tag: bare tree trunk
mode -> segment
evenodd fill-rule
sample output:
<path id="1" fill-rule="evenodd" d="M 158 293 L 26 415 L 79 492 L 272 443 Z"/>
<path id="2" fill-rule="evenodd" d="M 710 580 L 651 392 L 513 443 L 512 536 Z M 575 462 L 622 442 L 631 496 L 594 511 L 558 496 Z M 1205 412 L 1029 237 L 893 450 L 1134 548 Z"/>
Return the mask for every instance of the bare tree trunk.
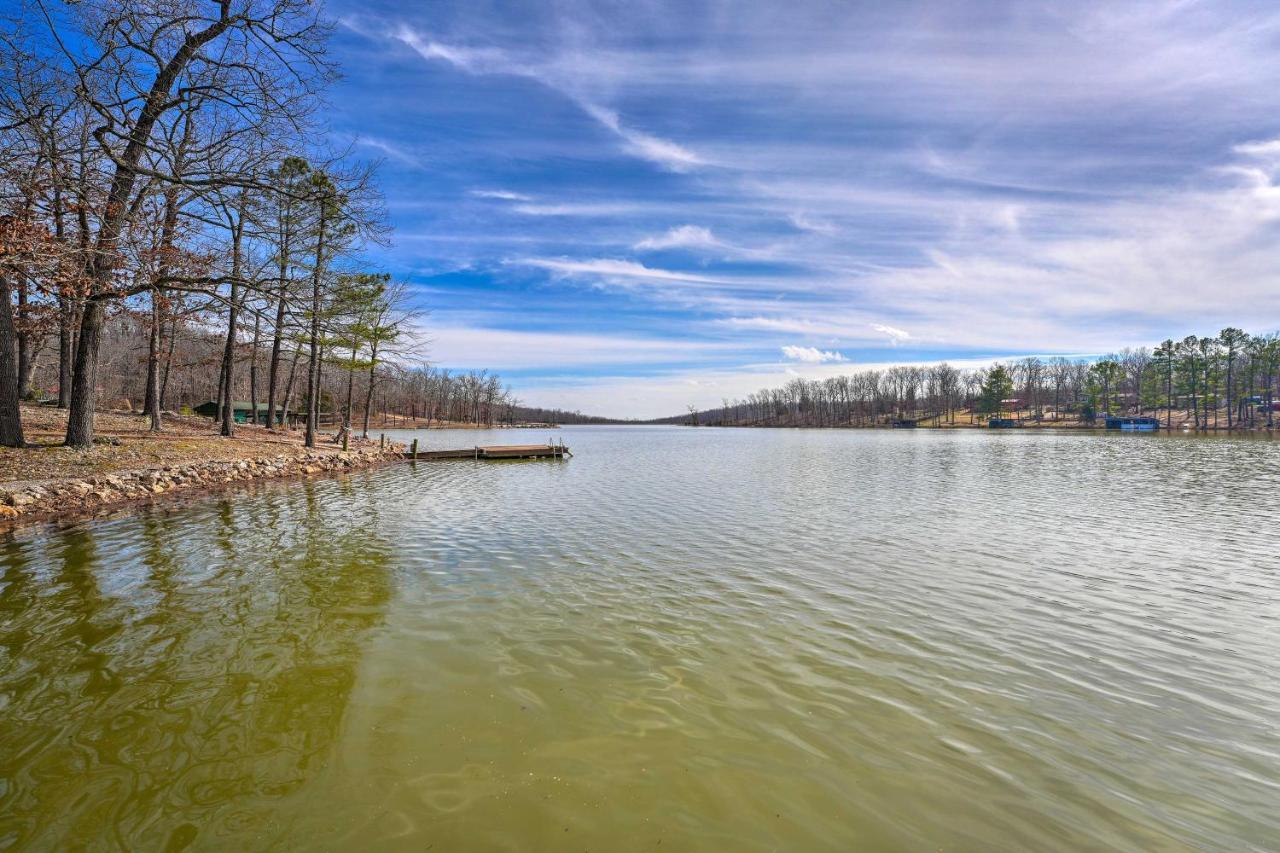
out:
<path id="1" fill-rule="evenodd" d="M 162 344 L 163 316 L 162 309 L 162 293 L 157 282 L 150 290 L 151 304 L 151 331 L 148 354 L 146 398 L 144 410 L 150 417 L 152 432 L 161 431 L 160 353 Z M 173 245 L 179 212 L 177 188 L 170 188 L 164 194 L 165 202 L 159 242 L 162 261 L 159 272 L 162 276 L 168 272 L 170 264 L 168 259 Z"/>
<path id="2" fill-rule="evenodd" d="M 138 166 L 155 126 L 168 105 L 173 86 L 202 46 L 214 40 L 234 24 L 235 19 L 224 12 L 230 7 L 223 3 L 224 14 L 218 20 L 202 30 L 188 34 L 175 54 L 162 65 L 143 102 L 136 121 L 128 134 L 128 142 L 116 163 L 114 174 L 102 208 L 104 212 L 86 270 L 91 286 L 83 311 L 72 382 L 66 444 L 79 447 L 92 446 L 94 434 L 94 410 L 96 402 L 96 378 L 105 310 L 104 300 L 111 295 L 119 238 L 132 211 L 129 203 L 138 174 Z"/>
<path id="3" fill-rule="evenodd" d="M 370 415 L 370 411 L 374 394 L 376 373 L 377 357 L 377 346 L 376 343 L 372 346 L 371 353 L 371 363 L 369 368 L 369 372 L 363 413 L 362 438 L 368 438 Z"/>
<path id="4" fill-rule="evenodd" d="M 94 434 L 94 410 L 96 398 L 96 378 L 101 335 L 105 320 L 105 305 L 102 299 L 89 297 L 83 306 L 76 351 L 69 408 L 66 444 L 76 447 L 92 446 Z"/>
<path id="5" fill-rule="evenodd" d="M 317 423 L 319 411 L 320 361 L 320 298 L 324 272 L 324 254 L 326 250 L 326 232 L 329 201 L 328 197 L 321 197 L 320 202 L 316 256 L 312 278 L 312 297 L 310 327 L 310 352 L 308 370 L 308 411 L 304 445 L 309 448 L 315 448 Z"/>
<path id="6" fill-rule="evenodd" d="M 250 401 L 253 422 L 256 426 L 258 422 L 257 395 L 257 369 L 258 351 L 260 340 L 260 315 L 255 311 L 254 320 L 254 332 L 252 344 L 250 364 Z M 270 420 L 270 414 L 268 414 L 268 423 Z"/>
<path id="7" fill-rule="evenodd" d="M 354 368 L 357 352 L 356 348 L 352 346 L 351 355 L 351 367 L 348 371 L 348 383 L 344 416 L 344 429 L 349 432 L 351 426 L 353 407 L 354 379 L 355 370 Z"/>
<path id="8" fill-rule="evenodd" d="M 161 432 L 160 401 L 160 354 L 162 342 L 162 319 L 158 290 L 153 288 L 151 292 L 151 326 L 149 340 L 144 410 L 150 416 L 150 429 L 154 432 Z"/>
<path id="9" fill-rule="evenodd" d="M 232 437 L 234 433 L 234 409 L 232 400 L 234 376 L 234 351 L 240 301 L 241 254 L 244 223 L 243 193 L 232 231 L 232 259 L 231 282 L 228 311 L 228 326 L 223 356 L 223 369 L 224 383 L 222 396 L 221 435 L 225 437 Z"/>
<path id="10" fill-rule="evenodd" d="M 38 339 L 31 348 L 26 364 L 20 366 L 19 377 L 20 399 L 33 399 L 32 385 L 34 372 L 39 360 L 39 356 L 43 348 L 44 339 Z"/>
<path id="11" fill-rule="evenodd" d="M 276 425 L 276 397 L 279 367 L 286 314 L 284 287 L 283 281 L 277 305 L 275 328 L 268 371 L 268 427 L 274 429 Z M 284 426 L 284 413 L 282 409 L 278 425 Z"/>
<path id="12" fill-rule="evenodd" d="M 233 273 L 228 310 L 228 328 L 224 346 L 222 365 L 221 425 L 220 434 L 226 438 L 234 435 L 233 379 L 234 353 L 236 326 L 238 319 L 238 302 L 239 292 L 238 269 L 238 259 L 233 259 Z"/>
<path id="13" fill-rule="evenodd" d="M 26 325 L 27 315 L 27 283 L 20 278 L 17 288 L 17 322 L 16 327 L 18 396 L 20 400 L 28 399 L 31 393 L 30 382 L 34 367 L 34 360 L 29 331 Z M 10 323 L 14 322 L 11 315 Z"/>
<path id="14" fill-rule="evenodd" d="M 322 342 L 319 348 L 317 375 L 317 429 L 319 425 L 319 411 L 323 401 L 323 390 L 324 380 L 323 375 L 325 367 L 325 348 Z"/>
<path id="15" fill-rule="evenodd" d="M 18 366 L 15 354 L 17 339 L 12 313 L 12 294 L 8 278 L 0 275 L 0 445 L 8 447 L 23 447 L 24 442 L 19 401 Z"/>
<path id="16" fill-rule="evenodd" d="M 65 284 L 59 288 L 57 297 L 59 338 L 58 373 L 58 408 L 65 409 L 69 405 L 73 351 L 73 323 L 75 316 L 75 301 Z M 53 166 L 50 171 L 52 194 L 52 208 L 55 238 L 60 245 L 66 241 L 65 207 L 63 200 L 62 173 L 56 165 L 59 161 L 56 133 L 49 133 L 49 161 Z"/>
<path id="17" fill-rule="evenodd" d="M 158 407 L 163 410 L 165 401 L 167 396 L 167 391 L 176 343 L 177 337 L 177 318 L 174 317 L 171 323 L 171 328 L 162 381 L 160 387 L 158 397 Z"/>
<path id="18" fill-rule="evenodd" d="M 297 367 L 300 357 L 301 352 L 300 348 L 295 347 L 286 386 L 281 409 L 281 424 L 287 428 L 287 416 L 291 406 Z"/>
<path id="19" fill-rule="evenodd" d="M 71 297 L 65 294 L 59 296 L 59 351 L 58 408 L 65 409 L 69 407 L 74 355 L 74 329 L 75 303 Z"/>
<path id="20" fill-rule="evenodd" d="M 224 400 L 224 390 L 226 382 L 225 365 L 220 359 L 219 376 L 216 395 L 216 411 L 214 420 L 216 424 L 220 424 L 223 416 Z"/>

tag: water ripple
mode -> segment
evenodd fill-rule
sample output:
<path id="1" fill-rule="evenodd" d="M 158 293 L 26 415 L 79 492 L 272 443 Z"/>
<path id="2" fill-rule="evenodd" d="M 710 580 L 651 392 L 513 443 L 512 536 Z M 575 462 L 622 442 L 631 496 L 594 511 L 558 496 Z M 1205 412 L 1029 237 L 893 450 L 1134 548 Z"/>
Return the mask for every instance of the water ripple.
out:
<path id="1" fill-rule="evenodd" d="M 1280 558 L 1267 533 L 1280 507 L 1280 445 L 1248 440 L 1017 434 L 577 428 L 564 432 L 577 455 L 565 463 L 424 463 L 307 484 L 269 485 L 183 507 L 16 535 L 3 546 L 0 611 L 0 847 L 380 849 L 851 849 L 1114 850 L 1269 849 L 1280 834 L 1280 684 L 1273 659 L 1280 644 Z M 545 439 L 546 435 L 429 434 L 432 446 Z"/>

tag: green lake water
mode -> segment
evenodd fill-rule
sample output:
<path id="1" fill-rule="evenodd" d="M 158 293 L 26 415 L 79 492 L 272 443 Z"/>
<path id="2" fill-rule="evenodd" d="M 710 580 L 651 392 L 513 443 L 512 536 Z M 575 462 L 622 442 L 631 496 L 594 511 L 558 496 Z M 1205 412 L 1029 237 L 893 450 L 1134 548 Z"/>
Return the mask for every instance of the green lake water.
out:
<path id="1" fill-rule="evenodd" d="M 925 431 L 753 431 L 653 427 L 561 429 L 576 457 L 567 461 L 418 463 L 309 483 L 272 484 L 87 522 L 21 530 L 0 542 L 0 849 L 582 851 L 954 850 L 958 851 L 1267 850 L 1280 845 L 1280 444 L 1242 439 Z M 415 434 L 434 447 L 547 440 L 546 431 Z"/>

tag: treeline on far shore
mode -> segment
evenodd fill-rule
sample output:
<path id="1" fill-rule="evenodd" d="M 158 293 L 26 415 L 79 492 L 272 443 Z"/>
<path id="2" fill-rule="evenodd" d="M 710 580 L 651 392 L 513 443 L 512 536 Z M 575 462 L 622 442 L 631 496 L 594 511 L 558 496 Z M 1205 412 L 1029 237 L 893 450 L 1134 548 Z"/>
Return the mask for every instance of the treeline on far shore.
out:
<path id="1" fill-rule="evenodd" d="M 601 425 L 625 423 L 630 422 L 620 420 L 583 414 L 579 411 L 571 411 L 555 408 L 546 408 L 522 405 L 517 402 L 511 412 L 512 417 L 516 422 L 525 423 L 540 423 L 562 425 Z"/>
<path id="2" fill-rule="evenodd" d="M 948 426 L 984 425 L 991 417 L 1010 418 L 1033 425 L 1091 425 L 1105 416 L 1124 415 L 1156 417 L 1164 427 L 1201 430 L 1272 429 L 1277 421 L 1277 373 L 1280 368 L 1280 335 L 1252 335 L 1234 327 L 1213 336 L 1189 336 L 1180 341 L 1167 340 L 1155 347 L 1128 348 L 1098 359 L 1081 359 L 1025 357 L 970 371 L 944 363 L 927 366 L 897 366 L 881 370 L 866 370 L 819 380 L 795 379 L 779 387 L 764 389 L 741 399 L 725 399 L 719 408 L 689 411 L 654 423 L 775 427 L 866 427 L 899 425 Z"/>

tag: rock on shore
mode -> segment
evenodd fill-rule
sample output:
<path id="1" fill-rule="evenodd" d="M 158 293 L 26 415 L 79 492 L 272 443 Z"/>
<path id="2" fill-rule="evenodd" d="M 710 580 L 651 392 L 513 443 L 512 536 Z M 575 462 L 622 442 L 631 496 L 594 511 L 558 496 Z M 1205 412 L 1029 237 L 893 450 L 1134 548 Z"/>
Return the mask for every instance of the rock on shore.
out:
<path id="1" fill-rule="evenodd" d="M 354 449 L 348 453 L 314 451 L 232 461 L 209 461 L 103 474 L 79 478 L 8 484 L 0 489 L 0 526 L 10 526 L 16 521 L 65 515 L 87 514 L 119 504 L 150 500 L 169 493 L 207 491 L 226 484 L 350 471 L 377 466 L 396 458 L 395 449 Z"/>

